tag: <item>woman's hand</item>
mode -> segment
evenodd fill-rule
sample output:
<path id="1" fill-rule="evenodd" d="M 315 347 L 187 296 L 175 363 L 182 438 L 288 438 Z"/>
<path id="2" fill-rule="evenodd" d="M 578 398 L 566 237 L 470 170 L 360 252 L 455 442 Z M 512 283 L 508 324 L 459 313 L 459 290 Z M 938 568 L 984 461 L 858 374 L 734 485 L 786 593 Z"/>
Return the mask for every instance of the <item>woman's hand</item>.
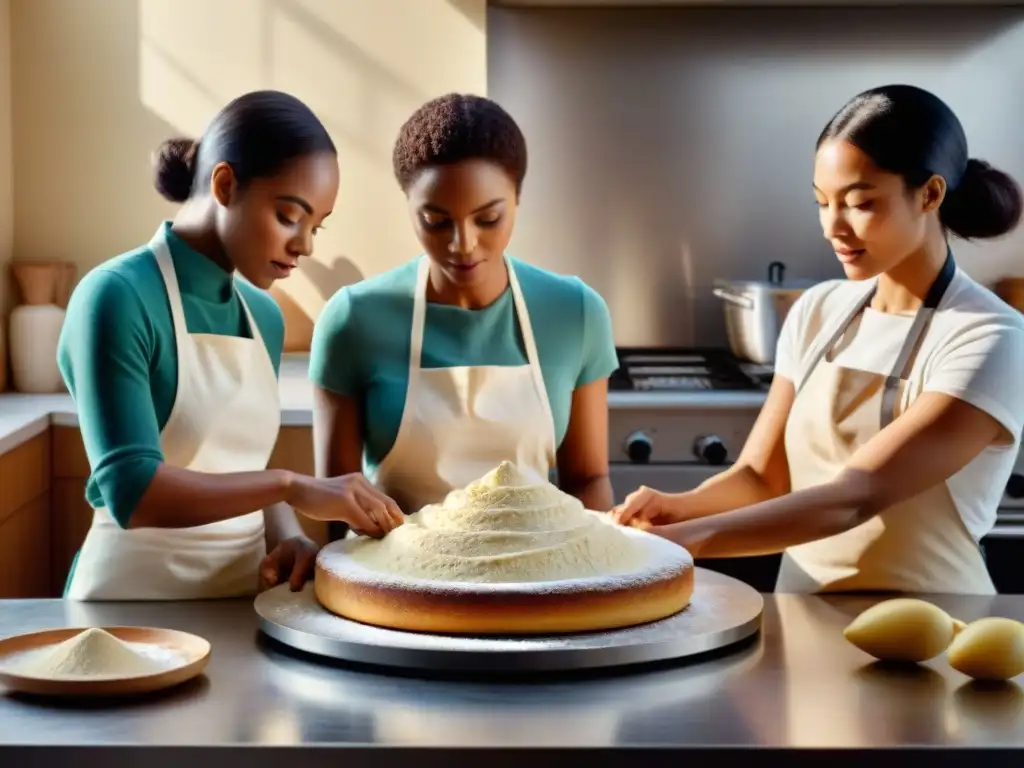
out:
<path id="1" fill-rule="evenodd" d="M 288 582 L 292 591 L 299 591 L 312 576 L 319 547 L 316 543 L 304 536 L 295 536 L 282 541 L 262 560 L 259 571 L 259 590 L 263 591 L 286 581 Z"/>
<path id="2" fill-rule="evenodd" d="M 404 516 L 395 502 L 377 489 L 359 472 L 328 478 L 317 478 L 301 475 L 294 475 L 289 485 L 287 503 L 300 513 L 312 519 L 324 521 L 341 521 L 363 534 L 377 538 L 382 537 L 395 528 L 403 524 Z"/>
<path id="3" fill-rule="evenodd" d="M 639 528 L 645 530 L 682 521 L 687 518 L 678 495 L 667 494 L 643 486 L 628 496 L 623 503 L 613 508 L 610 513 L 614 521 L 621 525 Z"/>
<path id="4" fill-rule="evenodd" d="M 707 535 L 707 521 L 699 518 L 693 519 L 685 503 L 685 494 L 667 494 L 646 487 L 642 487 L 627 497 L 624 503 L 613 509 L 610 514 L 618 524 L 637 528 L 671 541 L 685 548 L 693 557 L 697 557 L 705 543 Z"/>

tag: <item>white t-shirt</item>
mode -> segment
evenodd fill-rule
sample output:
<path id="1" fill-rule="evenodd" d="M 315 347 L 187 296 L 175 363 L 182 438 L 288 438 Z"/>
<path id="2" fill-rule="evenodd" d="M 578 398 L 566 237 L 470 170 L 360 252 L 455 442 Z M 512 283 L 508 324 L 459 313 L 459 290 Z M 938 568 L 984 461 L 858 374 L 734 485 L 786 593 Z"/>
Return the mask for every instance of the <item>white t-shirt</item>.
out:
<path id="1" fill-rule="evenodd" d="M 922 392 L 942 392 L 974 405 L 1000 422 L 1013 437 L 1013 445 L 991 445 L 945 483 L 969 531 L 977 540 L 987 534 L 995 524 L 996 512 L 1019 452 L 1024 424 L 1024 316 L 958 269 L 937 310 L 933 313 L 912 365 L 898 412 L 905 412 Z M 798 385 L 809 372 L 820 335 L 833 334 L 838 323 L 871 289 L 875 281 L 826 281 L 805 291 L 789 312 L 781 330 L 774 372 Z M 913 322 L 913 315 L 891 315 L 866 308 L 835 347 L 829 360 L 844 367 L 889 375 Z"/>

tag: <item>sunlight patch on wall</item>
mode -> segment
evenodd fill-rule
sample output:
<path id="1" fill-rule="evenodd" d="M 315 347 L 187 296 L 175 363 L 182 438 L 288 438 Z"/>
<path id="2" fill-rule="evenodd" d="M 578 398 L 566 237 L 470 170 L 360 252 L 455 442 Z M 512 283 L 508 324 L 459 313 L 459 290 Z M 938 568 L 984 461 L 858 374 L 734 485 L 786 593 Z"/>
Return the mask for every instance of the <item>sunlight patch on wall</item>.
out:
<path id="1" fill-rule="evenodd" d="M 268 0 L 138 0 L 140 39 L 140 94 L 143 105 L 188 136 L 197 136 L 218 108 L 235 96 L 265 86 L 263 18 Z"/>
<path id="2" fill-rule="evenodd" d="M 351 44 L 374 60 L 384 69 L 402 78 L 422 100 L 438 95 L 440 90 L 466 90 L 482 95 L 486 93 L 486 34 L 479 20 L 485 17 L 486 0 L 476 0 L 475 24 L 467 1 L 456 7 L 446 0 L 286 0 L 280 0 L 282 5 L 301 7 L 321 21 L 326 27 L 344 36 Z"/>

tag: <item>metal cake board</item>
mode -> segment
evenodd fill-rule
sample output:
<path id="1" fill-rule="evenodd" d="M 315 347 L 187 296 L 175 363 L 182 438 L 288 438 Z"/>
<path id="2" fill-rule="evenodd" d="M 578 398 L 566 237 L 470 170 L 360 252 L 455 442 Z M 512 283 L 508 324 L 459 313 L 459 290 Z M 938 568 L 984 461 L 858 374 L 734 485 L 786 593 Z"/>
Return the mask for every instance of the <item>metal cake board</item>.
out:
<path id="1" fill-rule="evenodd" d="M 596 669 L 677 659 L 724 648 L 756 634 L 760 629 L 764 598 L 747 584 L 709 569 L 695 568 L 694 593 L 688 608 L 666 619 L 626 629 L 552 636 L 496 637 L 442 635 L 391 630 L 344 619 L 325 610 L 318 604 L 311 583 L 296 594 L 286 583 L 260 594 L 254 602 L 262 633 L 299 651 L 337 660 L 396 668 L 443 671 L 512 672 Z"/>

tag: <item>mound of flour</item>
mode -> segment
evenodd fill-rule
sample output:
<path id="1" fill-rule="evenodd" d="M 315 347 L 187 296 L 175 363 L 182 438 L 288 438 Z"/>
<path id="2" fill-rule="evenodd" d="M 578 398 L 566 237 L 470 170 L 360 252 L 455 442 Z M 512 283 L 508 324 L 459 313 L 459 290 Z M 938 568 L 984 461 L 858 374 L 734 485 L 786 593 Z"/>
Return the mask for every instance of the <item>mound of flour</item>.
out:
<path id="1" fill-rule="evenodd" d="M 396 576 L 431 580 L 485 583 L 534 582 L 601 577 L 631 572 L 643 567 L 646 549 L 603 514 L 586 510 L 580 502 L 549 483 L 527 476 L 510 462 L 505 462 L 465 488 L 452 491 L 440 504 L 426 506 L 382 539 L 360 539 L 352 545 L 351 558 L 367 569 Z"/>
<path id="2" fill-rule="evenodd" d="M 18 672 L 27 676 L 46 678 L 77 677 L 125 677 L 152 674 L 162 670 L 163 666 L 159 661 L 136 652 L 130 646 L 102 629 L 90 628 L 49 649 L 39 651 L 27 662 L 19 667 Z"/>

